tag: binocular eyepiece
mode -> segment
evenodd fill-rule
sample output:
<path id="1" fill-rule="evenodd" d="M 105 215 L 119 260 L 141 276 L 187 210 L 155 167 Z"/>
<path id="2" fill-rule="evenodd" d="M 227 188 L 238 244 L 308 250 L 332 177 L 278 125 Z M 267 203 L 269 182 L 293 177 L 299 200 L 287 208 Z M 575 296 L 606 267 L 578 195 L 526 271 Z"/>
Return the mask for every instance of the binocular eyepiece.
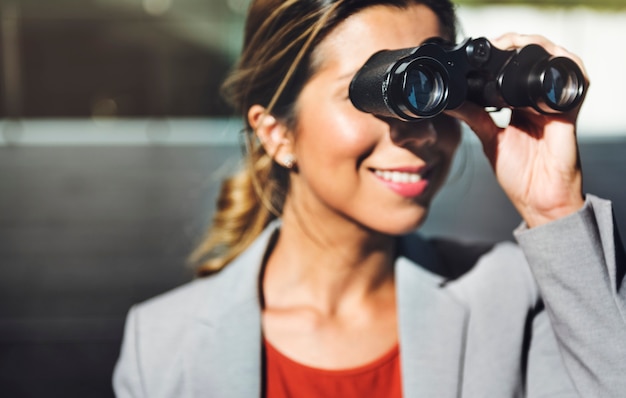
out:
<path id="1" fill-rule="evenodd" d="M 375 115 L 409 121 L 436 116 L 445 110 L 458 108 L 465 100 L 490 108 L 519 108 L 530 107 L 543 114 L 549 114 L 566 112 L 578 106 L 583 99 L 586 86 L 584 75 L 576 63 L 569 58 L 553 56 L 539 45 L 529 45 L 517 50 L 501 50 L 496 48 L 485 38 L 467 40 L 456 46 L 446 45 L 441 39 L 433 39 L 418 47 L 398 50 L 385 50 L 375 53 L 356 74 L 350 85 L 350 99 L 356 108 Z"/>

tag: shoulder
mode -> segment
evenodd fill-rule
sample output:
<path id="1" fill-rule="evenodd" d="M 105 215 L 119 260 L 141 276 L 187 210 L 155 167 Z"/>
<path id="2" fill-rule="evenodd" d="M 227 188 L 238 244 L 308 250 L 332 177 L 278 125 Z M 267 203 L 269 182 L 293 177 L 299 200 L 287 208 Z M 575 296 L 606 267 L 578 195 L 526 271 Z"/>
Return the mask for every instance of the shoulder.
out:
<path id="1" fill-rule="evenodd" d="M 426 240 L 416 235 L 410 235 L 404 238 L 403 246 L 409 245 L 420 248 L 414 252 L 431 252 L 427 256 L 411 254 L 411 259 L 431 274 L 435 275 L 442 287 L 452 292 L 471 307 L 474 300 L 484 301 L 500 299 L 518 301 L 527 306 L 536 306 L 540 300 L 538 289 L 523 251 L 517 244 L 506 241 L 497 243 L 481 242 L 466 242 L 445 238 L 433 238 Z"/>
<path id="2" fill-rule="evenodd" d="M 171 323 L 173 319 L 178 319 L 191 316 L 195 310 L 202 296 L 205 296 L 212 291 L 214 285 L 219 285 L 219 278 L 215 277 L 206 277 L 206 278 L 194 280 L 135 305 L 132 310 L 140 318 L 141 322 L 160 323 Z"/>
<path id="3" fill-rule="evenodd" d="M 522 250 L 517 244 L 510 242 L 501 242 L 490 246 L 465 244 L 457 243 L 454 254 L 440 252 L 442 257 L 446 257 L 448 266 L 451 270 L 453 279 L 449 281 L 450 289 L 472 305 L 483 305 L 487 302 L 509 310 L 517 309 L 524 312 L 541 306 L 541 300 L 540 293 L 528 263 Z M 451 251 L 453 246 L 446 246 Z"/>
<path id="4" fill-rule="evenodd" d="M 266 246 L 266 241 L 262 236 L 258 241 L 222 270 L 214 275 L 195 280 L 133 306 L 129 312 L 126 323 L 121 351 L 114 377 L 116 388 L 121 389 L 128 385 L 133 386 L 139 384 L 154 391 L 169 391 L 178 388 L 183 377 L 182 371 L 185 361 L 195 357 L 200 345 L 205 350 L 216 349 L 223 340 L 214 336 L 223 324 L 230 322 L 228 333 L 237 329 L 233 324 L 239 325 L 247 319 L 256 321 L 259 313 L 258 278 L 261 267 L 263 251 Z M 162 396 L 180 396 L 177 392 Z"/>
<path id="5" fill-rule="evenodd" d="M 135 348 L 147 365 L 155 365 L 163 360 L 162 355 L 175 356 L 176 348 L 180 348 L 180 342 L 185 340 L 185 336 L 196 322 L 200 308 L 204 306 L 204 312 L 214 312 L 217 307 L 216 300 L 211 300 L 212 293 L 220 283 L 220 278 L 214 277 L 210 277 L 202 279 L 195 280 L 133 306 L 129 312 L 126 321 L 124 340 L 134 341 Z"/>
<path id="6" fill-rule="evenodd" d="M 174 378 L 180 376 L 180 368 L 185 357 L 192 354 L 197 348 L 191 345 L 199 333 L 213 331 L 230 312 L 237 312 L 243 302 L 251 302 L 256 305 L 255 291 L 243 293 L 233 286 L 233 274 L 241 268 L 239 263 L 231 265 L 217 274 L 190 282 L 167 292 L 133 306 L 127 316 L 121 353 L 117 373 L 122 374 L 134 360 L 146 380 L 150 380 L 151 385 L 159 385 L 162 377 Z"/>
<path id="7" fill-rule="evenodd" d="M 210 276 L 200 278 L 134 306 L 134 310 L 142 322 L 148 322 L 153 326 L 157 324 L 173 323 L 184 318 L 194 317 L 209 321 L 228 313 L 229 309 L 238 306 L 241 302 L 258 301 L 258 282 L 264 255 L 268 246 L 280 226 L 278 221 L 270 224 L 252 244 L 238 257 L 220 271 Z"/>
<path id="8" fill-rule="evenodd" d="M 472 273 L 481 272 L 487 272 L 491 274 L 510 273 L 530 276 L 528 265 L 523 252 L 517 244 L 508 241 L 496 242 L 480 242 L 462 241 L 448 238 L 436 237 L 426 239 L 417 234 L 409 234 L 401 238 L 400 245 L 400 255 L 405 257 L 446 281 L 461 279 Z"/>

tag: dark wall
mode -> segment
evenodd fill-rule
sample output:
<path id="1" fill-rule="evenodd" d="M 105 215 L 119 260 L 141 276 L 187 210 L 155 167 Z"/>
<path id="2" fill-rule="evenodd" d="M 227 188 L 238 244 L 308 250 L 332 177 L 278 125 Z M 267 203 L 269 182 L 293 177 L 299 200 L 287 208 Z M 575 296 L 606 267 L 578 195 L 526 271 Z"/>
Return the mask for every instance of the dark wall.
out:
<path id="1" fill-rule="evenodd" d="M 0 0 L 0 28 L 2 40 L 0 47 L 0 118 L 81 117 L 101 116 L 114 117 L 217 116 L 231 113 L 218 93 L 220 85 L 234 61 L 233 48 L 239 48 L 242 15 L 230 9 L 226 1 L 181 0 L 169 3 L 168 9 L 156 16 L 145 10 L 148 1 L 20 0 Z"/>
<path id="2" fill-rule="evenodd" d="M 109 397 L 113 394 L 110 385 L 111 373 L 118 354 L 125 314 L 132 304 L 188 281 L 192 274 L 185 264 L 185 257 L 201 233 L 210 214 L 221 176 L 235 165 L 240 151 L 236 146 L 144 147 L 0 147 L 0 395 L 10 397 Z M 460 156 L 463 173 L 452 181 L 440 196 L 424 229 L 427 234 L 450 235 L 469 240 L 490 240 L 511 239 L 511 231 L 520 220 L 497 186 L 477 146 L 468 145 Z M 626 139 L 602 141 L 584 141 L 581 147 L 587 190 L 614 200 L 621 228 L 626 231 L 626 191 L 622 173 L 626 166 Z"/>
<path id="3" fill-rule="evenodd" d="M 61 21 L 23 20 L 22 37 L 23 47 L 21 65 L 23 75 L 21 117 L 71 117 L 108 116 L 128 117 L 163 116 L 193 116 L 222 115 L 228 113 L 227 107 L 218 94 L 219 86 L 225 77 L 231 64 L 225 56 L 209 48 L 204 48 L 182 40 L 177 40 L 159 29 L 159 24 L 153 21 L 69 19 Z M 136 32 L 142 32 L 160 45 L 150 46 L 143 42 L 123 41 L 116 40 L 125 35 L 130 36 Z M 119 37 L 110 37 L 116 30 Z"/>
<path id="4" fill-rule="evenodd" d="M 212 174 L 222 167 L 226 157 L 237 157 L 240 149 L 232 147 L 66 147 L 62 148 L 28 147 L 0 148 L 0 395 L 14 397 L 111 397 L 110 380 L 112 367 L 117 356 L 125 314 L 130 305 L 189 280 L 193 272 L 185 265 L 185 257 L 203 230 L 220 179 Z"/>

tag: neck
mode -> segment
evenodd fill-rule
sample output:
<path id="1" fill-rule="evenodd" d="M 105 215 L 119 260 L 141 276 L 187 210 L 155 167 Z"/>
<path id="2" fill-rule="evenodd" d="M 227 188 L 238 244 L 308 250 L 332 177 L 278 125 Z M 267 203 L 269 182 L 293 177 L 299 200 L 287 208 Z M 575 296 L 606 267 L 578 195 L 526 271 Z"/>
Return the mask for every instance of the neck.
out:
<path id="1" fill-rule="evenodd" d="M 267 261 L 263 282 L 263 288 L 266 305 L 274 307 L 286 307 L 296 305 L 306 306 L 322 313 L 330 315 L 341 311 L 370 298 L 380 295 L 394 294 L 393 266 L 395 255 L 395 241 L 393 237 L 374 232 L 356 224 L 344 220 L 340 223 L 318 222 L 302 222 L 294 212 L 286 211 L 283 215 L 283 221 L 280 234 L 275 246 Z"/>

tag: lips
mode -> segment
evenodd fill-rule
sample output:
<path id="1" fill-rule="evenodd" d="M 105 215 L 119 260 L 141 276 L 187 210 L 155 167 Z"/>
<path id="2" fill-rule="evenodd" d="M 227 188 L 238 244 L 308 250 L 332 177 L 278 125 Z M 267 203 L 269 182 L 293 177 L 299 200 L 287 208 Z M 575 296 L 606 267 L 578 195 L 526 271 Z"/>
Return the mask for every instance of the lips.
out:
<path id="1" fill-rule="evenodd" d="M 432 169 L 425 167 L 416 168 L 406 167 L 401 168 L 385 169 L 371 169 L 377 180 L 384 184 L 389 189 L 401 196 L 409 198 L 420 196 L 425 191 L 429 184 L 429 176 Z"/>

